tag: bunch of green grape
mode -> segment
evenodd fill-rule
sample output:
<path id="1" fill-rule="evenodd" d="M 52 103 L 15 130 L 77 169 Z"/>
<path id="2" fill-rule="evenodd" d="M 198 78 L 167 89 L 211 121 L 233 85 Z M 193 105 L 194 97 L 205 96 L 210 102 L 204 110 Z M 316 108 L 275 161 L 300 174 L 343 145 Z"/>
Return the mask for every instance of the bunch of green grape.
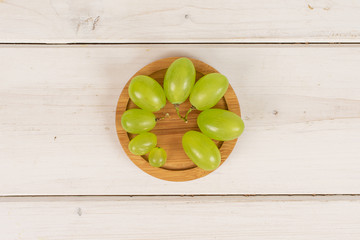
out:
<path id="1" fill-rule="evenodd" d="M 220 165 L 221 159 L 220 151 L 212 139 L 222 141 L 228 141 L 238 138 L 242 133 L 244 129 L 244 123 L 238 115 L 230 111 L 221 109 L 213 108 L 225 94 L 229 84 L 227 79 L 224 75 L 217 73 L 212 73 L 205 75 L 195 83 L 196 73 L 195 67 L 190 59 L 183 57 L 176 60 L 170 65 L 165 74 L 163 87 L 155 80 L 148 76 L 141 75 L 134 77 L 131 81 L 128 89 L 130 98 L 140 109 L 132 109 L 128 110 L 122 115 L 121 122 L 122 126 L 127 132 L 135 134 L 140 134 L 131 140 L 128 147 L 131 153 L 138 155 L 143 155 L 149 153 L 149 164 L 155 167 L 160 167 L 164 165 L 168 156 L 162 147 L 156 147 L 157 143 L 157 139 L 156 135 L 150 132 L 155 126 L 157 120 L 153 112 L 158 111 L 164 107 L 166 103 L 166 99 L 173 104 L 179 117 L 186 122 L 189 114 L 194 109 L 202 111 L 197 118 L 197 123 L 201 132 L 197 131 L 189 131 L 184 134 L 182 138 L 182 146 L 187 156 L 199 167 L 210 172 L 215 169 Z M 179 105 L 188 99 L 192 105 L 184 117 L 179 114 Z"/>

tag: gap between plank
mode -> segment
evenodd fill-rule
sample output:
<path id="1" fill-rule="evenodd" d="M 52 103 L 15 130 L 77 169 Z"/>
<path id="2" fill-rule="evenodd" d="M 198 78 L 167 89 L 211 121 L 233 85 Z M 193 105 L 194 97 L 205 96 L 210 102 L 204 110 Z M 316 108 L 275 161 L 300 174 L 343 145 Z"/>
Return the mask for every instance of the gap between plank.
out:
<path id="1" fill-rule="evenodd" d="M 3 45 L 58 45 L 62 46 L 69 45 L 355 45 L 360 44 L 360 42 L 120 42 L 122 43 L 116 42 L 79 42 L 57 43 L 49 43 L 43 42 L 45 43 L 37 42 L 33 43 L 29 42 L 19 42 L 7 43 L 9 42 L 1 43 L 0 41 L 0 46 Z"/>
<path id="2" fill-rule="evenodd" d="M 3 198 L 20 198 L 24 197 L 31 198 L 38 198 L 61 197 L 111 197 L 151 197 L 242 197 L 246 198 L 253 197 L 290 197 L 288 198 L 295 197 L 308 197 L 312 198 L 319 197 L 360 197 L 360 194 L 122 194 L 96 195 L 97 194 L 89 195 L 46 195 L 38 194 L 40 195 L 32 194 L 27 195 L 0 195 L 0 199 Z"/>

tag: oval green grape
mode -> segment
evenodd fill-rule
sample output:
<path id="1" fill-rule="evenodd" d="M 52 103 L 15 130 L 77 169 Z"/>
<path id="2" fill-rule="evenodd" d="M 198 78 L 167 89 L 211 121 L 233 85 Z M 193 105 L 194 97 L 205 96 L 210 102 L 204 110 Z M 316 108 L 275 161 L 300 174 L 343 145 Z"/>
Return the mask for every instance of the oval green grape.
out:
<path id="1" fill-rule="evenodd" d="M 160 167 L 164 165 L 166 163 L 167 157 L 166 151 L 163 148 L 159 147 L 155 147 L 150 151 L 149 158 L 149 162 L 151 166 L 156 167 Z"/>
<path id="2" fill-rule="evenodd" d="M 220 152 L 216 145 L 210 138 L 203 134 L 197 131 L 187 131 L 182 138 L 182 142 L 183 148 L 188 157 L 199 167 L 205 170 L 210 171 L 215 169 L 219 166 L 221 161 L 221 157 Z"/>
<path id="3" fill-rule="evenodd" d="M 187 58 L 183 57 L 176 60 L 170 65 L 166 72 L 164 79 L 164 89 L 166 97 L 172 104 L 180 104 L 184 102 L 189 96 L 193 87 L 195 82 L 196 74 L 195 68 L 191 60 Z"/>
<path id="4" fill-rule="evenodd" d="M 125 111 L 121 118 L 121 124 L 124 130 L 130 133 L 137 134 L 149 131 L 154 128 L 156 124 L 156 120 L 155 115 L 151 112 L 145 110 L 139 109 L 131 109 L 126 111 Z"/>
<path id="5" fill-rule="evenodd" d="M 225 141 L 232 140 L 240 136 L 244 130 L 244 123 L 242 119 L 236 114 L 230 111 L 221 109 L 209 109 L 200 113 L 197 119 L 197 123 L 200 129 L 204 134 L 213 139 L 221 141 Z"/>
<path id="6" fill-rule="evenodd" d="M 165 106 L 166 102 L 166 98 L 163 89 L 159 83 L 151 77 L 143 75 L 140 75 L 133 78 L 130 83 L 128 90 L 130 98 L 136 105 L 142 109 L 152 112 L 158 111 Z"/>
<path id="7" fill-rule="evenodd" d="M 229 83 L 227 79 L 224 75 L 217 73 L 211 73 L 206 75 L 201 78 L 196 82 L 192 91 L 190 95 L 190 100 L 191 104 L 199 110 L 205 110 L 210 108 L 216 105 L 226 92 L 228 88 Z"/>
<path id="8" fill-rule="evenodd" d="M 157 138 L 155 134 L 148 132 L 143 132 L 132 139 L 129 143 L 128 147 L 129 151 L 135 155 L 143 155 L 149 152 L 156 146 L 157 142 Z"/>

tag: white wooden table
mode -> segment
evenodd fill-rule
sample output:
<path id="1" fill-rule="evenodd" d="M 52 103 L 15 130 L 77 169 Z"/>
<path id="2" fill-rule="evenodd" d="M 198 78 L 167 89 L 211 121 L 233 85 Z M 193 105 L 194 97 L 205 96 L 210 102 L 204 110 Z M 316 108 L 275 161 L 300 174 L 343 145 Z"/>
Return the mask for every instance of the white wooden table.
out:
<path id="1" fill-rule="evenodd" d="M 0 239 L 60 240 L 81 239 L 87 240 L 142 239 L 360 239 L 360 2 L 355 0 L 317 0 L 297 1 L 275 0 L 179 1 L 87 0 L 0 0 Z M 151 177 L 140 170 L 127 158 L 118 141 L 114 124 L 116 104 L 122 88 L 133 73 L 152 61 L 169 56 L 186 56 L 199 59 L 211 65 L 228 77 L 239 99 L 246 129 L 229 158 L 216 172 L 195 181 L 177 183 L 164 181 Z"/>

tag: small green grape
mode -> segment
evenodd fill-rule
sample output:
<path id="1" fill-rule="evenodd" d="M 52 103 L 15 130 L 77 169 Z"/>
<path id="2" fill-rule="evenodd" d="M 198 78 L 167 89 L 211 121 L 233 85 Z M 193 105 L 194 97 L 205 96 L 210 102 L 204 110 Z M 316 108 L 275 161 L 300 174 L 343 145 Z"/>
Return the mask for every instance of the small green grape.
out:
<path id="1" fill-rule="evenodd" d="M 132 109 L 125 111 L 121 118 L 121 124 L 125 131 L 130 132 L 128 133 L 138 134 L 144 132 L 149 131 L 154 128 L 156 124 L 156 120 L 155 115 L 151 112 L 140 109 Z"/>
<path id="2" fill-rule="evenodd" d="M 160 167 L 164 165 L 166 163 L 167 157 L 166 151 L 163 148 L 159 147 L 155 147 L 150 151 L 149 158 L 149 162 L 151 166 L 156 167 Z"/>
<path id="3" fill-rule="evenodd" d="M 187 99 L 190 94 L 192 89 L 195 82 L 196 73 L 195 68 L 191 60 L 187 58 L 183 57 L 176 60 L 170 65 L 166 72 L 164 79 L 164 89 L 166 97 L 172 104 L 181 104 Z"/>
<path id="4" fill-rule="evenodd" d="M 236 114 L 230 111 L 221 109 L 209 109 L 200 113 L 197 119 L 197 123 L 200 129 L 204 134 L 213 139 L 222 141 L 226 141 L 234 139 L 239 137 L 242 133 L 244 129 L 244 123 L 242 119 Z"/>
<path id="5" fill-rule="evenodd" d="M 143 132 L 132 139 L 129 143 L 128 147 L 130 152 L 134 154 L 135 155 L 143 155 L 149 152 L 156 146 L 157 142 L 157 138 L 155 134 L 148 132 Z"/>
<path id="6" fill-rule="evenodd" d="M 208 137 L 202 133 L 195 131 L 187 131 L 182 138 L 182 142 L 183 148 L 188 157 L 199 167 L 205 170 L 210 171 L 215 170 L 219 166 L 221 161 L 221 157 L 220 152 L 215 143 Z"/>
<path id="7" fill-rule="evenodd" d="M 190 95 L 190 101 L 193 106 L 198 110 L 203 110 L 208 109 L 216 105 L 226 92 L 229 84 L 227 79 L 224 75 L 217 73 L 211 73 L 204 76 L 197 81 Z"/>
<path id="8" fill-rule="evenodd" d="M 129 95 L 131 99 L 136 105 L 142 109 L 152 112 L 158 111 L 165 106 L 166 102 L 166 98 L 163 89 L 159 83 L 151 77 L 143 75 L 135 76 L 131 81 L 128 89 Z"/>

